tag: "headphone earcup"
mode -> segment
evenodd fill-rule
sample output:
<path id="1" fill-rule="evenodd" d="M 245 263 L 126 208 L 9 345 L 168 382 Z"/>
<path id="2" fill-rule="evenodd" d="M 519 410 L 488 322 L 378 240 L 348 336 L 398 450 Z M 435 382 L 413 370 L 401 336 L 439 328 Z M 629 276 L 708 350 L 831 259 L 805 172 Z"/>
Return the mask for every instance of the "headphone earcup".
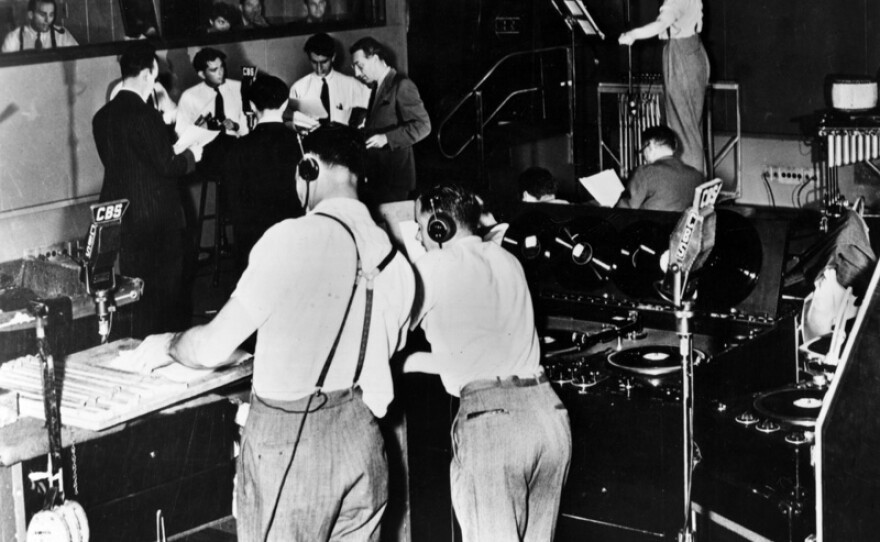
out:
<path id="1" fill-rule="evenodd" d="M 298 175 L 304 180 L 308 182 L 311 182 L 317 179 L 319 175 L 320 169 L 318 162 L 314 158 L 306 157 L 301 159 L 297 166 Z"/>
<path id="2" fill-rule="evenodd" d="M 439 244 L 446 243 L 452 239 L 456 233 L 456 225 L 453 219 L 447 213 L 439 212 L 435 212 L 430 217 L 427 224 L 427 233 L 429 238 L 434 242 Z"/>

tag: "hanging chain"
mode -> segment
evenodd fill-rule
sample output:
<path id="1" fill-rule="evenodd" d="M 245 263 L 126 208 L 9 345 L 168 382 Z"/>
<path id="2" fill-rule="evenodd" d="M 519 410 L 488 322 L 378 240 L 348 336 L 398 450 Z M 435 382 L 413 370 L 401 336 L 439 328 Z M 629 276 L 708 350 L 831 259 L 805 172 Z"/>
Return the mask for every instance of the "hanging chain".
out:
<path id="1" fill-rule="evenodd" d="M 71 457 L 72 475 L 72 479 L 74 495 L 79 495 L 78 484 L 78 473 L 76 452 L 76 448 L 75 444 L 71 444 Z"/>

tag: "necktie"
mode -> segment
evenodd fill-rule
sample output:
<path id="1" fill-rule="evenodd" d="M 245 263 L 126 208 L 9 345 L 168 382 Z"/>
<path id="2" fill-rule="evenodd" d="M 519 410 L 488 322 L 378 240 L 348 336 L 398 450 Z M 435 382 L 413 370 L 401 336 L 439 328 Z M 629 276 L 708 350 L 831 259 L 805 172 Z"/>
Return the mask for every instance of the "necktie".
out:
<path id="1" fill-rule="evenodd" d="M 37 32 L 34 48 L 37 50 L 39 50 L 43 49 L 43 45 L 41 39 L 41 33 Z"/>
<path id="2" fill-rule="evenodd" d="M 327 81 L 325 76 L 322 80 L 322 86 L 321 91 L 320 98 L 322 105 L 327 113 L 327 120 L 331 119 L 330 118 L 330 114 L 331 108 L 330 109 L 329 87 Z"/>
<path id="3" fill-rule="evenodd" d="M 216 93 L 215 98 L 215 109 L 214 114 L 216 120 L 223 122 L 226 118 L 224 106 L 224 100 L 219 88 L 215 88 Z"/>

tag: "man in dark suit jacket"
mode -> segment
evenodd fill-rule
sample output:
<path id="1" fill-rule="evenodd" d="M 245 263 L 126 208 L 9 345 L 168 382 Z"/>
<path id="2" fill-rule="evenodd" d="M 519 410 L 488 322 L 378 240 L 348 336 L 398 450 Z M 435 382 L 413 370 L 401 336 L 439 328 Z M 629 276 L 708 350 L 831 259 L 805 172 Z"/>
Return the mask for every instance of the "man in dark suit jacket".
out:
<path id="1" fill-rule="evenodd" d="M 416 187 L 415 162 L 412 146 L 429 135 L 431 128 L 430 120 L 415 84 L 387 64 L 387 55 L 383 47 L 373 38 L 365 37 L 356 42 L 350 49 L 356 76 L 369 85 L 376 85 L 365 125 L 366 145 L 368 150 L 367 179 L 365 197 L 371 205 L 409 199 L 409 194 Z"/>
<path id="2" fill-rule="evenodd" d="M 234 143 L 226 160 L 222 181 L 229 203 L 229 213 L 234 230 L 234 249 L 238 271 L 246 269 L 248 255 L 256 242 L 269 227 L 282 220 L 302 216 L 303 209 L 296 192 L 295 174 L 297 165 L 302 155 L 295 132 L 284 126 L 282 116 L 288 104 L 288 86 L 277 77 L 260 73 L 247 91 L 247 97 L 256 113 L 258 121 L 256 127 L 248 134 Z"/>
<path id="3" fill-rule="evenodd" d="M 142 278 L 144 282 L 144 297 L 135 304 L 131 335 L 139 338 L 155 332 L 178 330 L 186 324 L 186 304 L 182 305 L 185 256 L 188 252 L 184 229 L 183 211 L 178 182 L 185 174 L 192 171 L 202 152 L 200 147 L 194 147 L 176 155 L 160 112 L 145 102 L 154 87 L 158 69 L 155 50 L 149 43 L 139 41 L 130 45 L 120 58 L 123 81 L 122 88 L 114 98 L 97 112 L 93 120 L 93 134 L 98 152 L 105 169 L 100 201 L 108 201 L 125 198 L 132 203 L 123 220 L 122 246 L 120 256 L 120 269 L 123 275 Z"/>

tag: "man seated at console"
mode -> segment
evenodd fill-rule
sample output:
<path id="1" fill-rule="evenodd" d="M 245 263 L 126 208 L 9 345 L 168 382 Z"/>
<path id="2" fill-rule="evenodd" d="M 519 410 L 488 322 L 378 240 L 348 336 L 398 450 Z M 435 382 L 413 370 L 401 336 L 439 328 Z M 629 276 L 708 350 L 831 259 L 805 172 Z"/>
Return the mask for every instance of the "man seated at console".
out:
<path id="1" fill-rule="evenodd" d="M 5 36 L 2 46 L 2 53 L 29 50 L 53 49 L 59 47 L 78 46 L 77 42 L 66 28 L 54 24 L 57 9 L 56 0 L 29 0 L 27 8 L 27 23 L 18 27 Z"/>
<path id="2" fill-rule="evenodd" d="M 703 174 L 685 163 L 675 154 L 678 149 L 677 136 L 668 126 L 659 125 L 644 130 L 642 137 L 642 153 L 645 163 L 635 171 L 627 186 L 627 192 L 616 204 L 617 208 L 643 209 L 682 212 L 693 203 L 695 188 L 705 181 Z"/>
<path id="3" fill-rule="evenodd" d="M 557 193 L 558 185 L 557 181 L 550 171 L 542 167 L 533 166 L 528 168 L 519 176 L 518 183 L 523 202 L 532 203 L 567 203 L 569 202 L 557 198 Z"/>

